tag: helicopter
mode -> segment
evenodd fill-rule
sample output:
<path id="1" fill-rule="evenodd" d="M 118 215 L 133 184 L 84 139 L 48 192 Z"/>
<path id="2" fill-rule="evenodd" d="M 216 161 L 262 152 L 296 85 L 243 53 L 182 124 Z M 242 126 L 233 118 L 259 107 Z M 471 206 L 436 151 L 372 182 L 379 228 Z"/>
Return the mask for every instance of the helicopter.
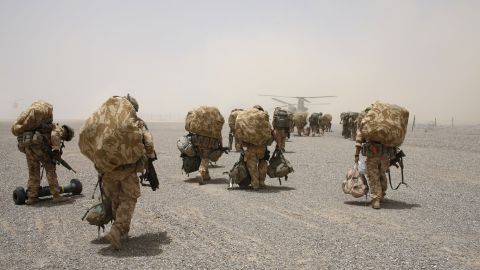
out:
<path id="1" fill-rule="evenodd" d="M 288 111 L 295 112 L 307 112 L 309 108 L 305 106 L 305 102 L 310 103 L 309 106 L 310 105 L 327 105 L 331 103 L 311 103 L 312 102 L 307 99 L 326 98 L 335 97 L 337 96 L 312 96 L 308 97 L 288 96 L 266 95 L 261 94 L 258 96 L 265 96 L 270 97 L 274 100 L 283 104 L 285 105 L 279 107 L 284 107 L 286 106 Z M 293 103 L 287 102 L 279 99 L 276 97 L 287 98 L 296 98 L 298 101 L 296 105 Z"/>

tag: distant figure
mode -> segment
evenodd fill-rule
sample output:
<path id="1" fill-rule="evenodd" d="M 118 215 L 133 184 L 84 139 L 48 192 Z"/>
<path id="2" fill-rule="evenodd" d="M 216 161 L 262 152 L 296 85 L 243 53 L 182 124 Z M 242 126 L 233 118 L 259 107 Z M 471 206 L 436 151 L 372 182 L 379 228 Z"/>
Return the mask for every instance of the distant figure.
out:
<path id="1" fill-rule="evenodd" d="M 359 113 L 355 112 L 350 112 L 348 116 L 348 128 L 350 132 L 351 135 L 350 136 L 351 140 L 355 140 L 357 131 L 357 119 L 359 115 Z"/>
<path id="2" fill-rule="evenodd" d="M 309 123 L 311 130 L 312 136 L 315 136 L 316 134 L 320 134 L 320 118 L 322 117 L 322 113 L 312 113 L 309 118 Z"/>
<path id="3" fill-rule="evenodd" d="M 340 124 L 342 124 L 342 136 L 346 139 L 350 138 L 351 134 L 351 133 L 349 130 L 349 112 L 342 112 L 340 116 L 341 122 L 340 120 Z"/>
<path id="4" fill-rule="evenodd" d="M 290 130 L 291 125 L 292 127 L 292 121 L 287 111 L 280 108 L 281 107 L 276 107 L 274 113 L 272 123 L 275 133 L 279 136 L 280 144 L 280 148 L 284 153 L 285 151 L 286 141 L 289 136 Z"/>
<path id="5" fill-rule="evenodd" d="M 53 202 L 56 203 L 67 201 L 68 199 L 60 195 L 60 189 L 57 178 L 56 169 L 56 161 L 60 159 L 63 152 L 64 141 L 70 141 L 74 136 L 74 130 L 70 127 L 66 125 L 53 124 L 53 107 L 49 103 L 41 101 L 36 101 L 18 117 L 12 128 L 12 133 L 17 136 L 18 142 L 18 149 L 23 153 L 25 153 L 28 167 L 29 174 L 26 205 L 32 205 L 39 201 L 38 194 L 40 188 L 41 176 L 41 166 L 45 169 L 46 175 L 49 185 L 50 192 L 53 197 Z"/>
<path id="6" fill-rule="evenodd" d="M 243 111 L 243 109 L 233 109 L 230 114 L 228 121 L 229 126 L 230 130 L 229 135 L 229 144 L 228 148 L 230 152 L 231 151 L 233 147 L 233 145 L 235 134 L 235 122 L 239 112 Z M 235 142 L 235 149 L 237 152 L 241 150 L 241 146 L 239 142 L 236 139 Z"/>

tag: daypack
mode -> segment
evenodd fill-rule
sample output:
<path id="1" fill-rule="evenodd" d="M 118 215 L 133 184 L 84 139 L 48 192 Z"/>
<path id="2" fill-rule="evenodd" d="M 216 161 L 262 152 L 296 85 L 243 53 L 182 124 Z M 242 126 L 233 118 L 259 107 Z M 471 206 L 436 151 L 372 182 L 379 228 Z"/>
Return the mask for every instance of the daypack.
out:
<path id="1" fill-rule="evenodd" d="M 192 135 L 190 134 L 188 134 L 181 137 L 177 140 L 177 147 L 181 153 L 189 157 L 193 157 L 196 155 L 197 155 L 195 148 L 192 142 Z"/>
<path id="2" fill-rule="evenodd" d="M 270 178 L 278 178 L 281 185 L 281 178 L 284 177 L 286 181 L 288 178 L 288 174 L 294 172 L 293 166 L 292 166 L 290 162 L 286 159 L 281 150 L 277 149 L 276 149 L 273 154 L 269 161 L 269 164 L 267 168 L 267 173 Z"/>
<path id="3" fill-rule="evenodd" d="M 233 183 L 238 184 L 240 187 L 245 188 L 249 186 L 251 182 L 251 177 L 249 173 L 248 169 L 244 160 L 244 152 L 242 151 L 239 159 L 234 165 L 230 171 L 225 173 L 229 175 L 229 189 L 233 188 Z"/>
<path id="4" fill-rule="evenodd" d="M 355 164 L 354 167 L 347 172 L 346 178 L 342 183 L 342 189 L 345 194 L 351 194 L 353 197 L 358 198 L 363 196 L 367 194 L 369 190 L 369 188 L 365 176 L 359 172 L 358 168 L 358 164 Z"/>
<path id="5" fill-rule="evenodd" d="M 240 112 L 237 117 L 235 125 L 235 139 L 238 141 L 255 145 L 259 146 L 262 145 L 266 145 L 272 138 L 272 128 L 269 122 L 269 118 L 268 114 L 258 109 L 252 108 Z"/>
<path id="6" fill-rule="evenodd" d="M 53 118 L 53 106 L 45 101 L 35 101 L 24 111 L 20 114 L 12 126 L 11 131 L 13 135 L 18 136 L 25 132 L 29 131 L 33 131 L 38 128 L 42 126 L 43 123 L 51 123 Z"/>
<path id="7" fill-rule="evenodd" d="M 231 130 L 233 130 L 235 129 L 235 125 L 236 119 L 238 115 L 244 109 L 236 109 L 232 110 L 229 116 L 228 121 L 229 126 Z"/>
<path id="8" fill-rule="evenodd" d="M 273 128 L 290 128 L 291 124 L 290 123 L 290 119 L 287 111 L 285 110 L 280 110 L 282 109 L 278 110 L 275 110 L 272 123 Z"/>
<path id="9" fill-rule="evenodd" d="M 91 208 L 90 207 L 82 218 L 83 221 L 86 218 L 89 224 L 97 226 L 100 232 L 100 228 L 105 229 L 105 225 L 112 221 L 113 217 L 111 200 L 108 197 L 101 195 L 98 202 L 94 204 Z"/>
<path id="10" fill-rule="evenodd" d="M 43 135 L 38 131 L 29 131 L 27 132 L 23 132 L 21 135 L 17 136 L 17 142 L 18 142 L 17 146 L 20 152 L 25 153 L 25 148 L 27 147 L 34 146 L 38 146 L 42 145 L 45 139 Z"/>
<path id="11" fill-rule="evenodd" d="M 406 134 L 409 116 L 409 112 L 404 108 L 397 105 L 389 104 L 377 101 L 371 107 L 362 119 L 360 125 L 360 131 L 361 133 L 367 141 L 378 142 L 389 147 L 398 147 L 403 143 Z"/>
<path id="12" fill-rule="evenodd" d="M 79 141 L 79 147 L 81 152 L 94 163 L 96 168 L 100 173 L 112 171 L 119 166 L 135 163 L 145 156 L 145 148 L 143 142 L 143 132 L 139 126 L 139 119 L 133 106 L 125 97 L 115 96 L 110 98 L 95 112 L 87 119 L 80 132 Z"/>
<path id="13" fill-rule="evenodd" d="M 197 156 L 190 157 L 182 154 L 180 157 L 182 158 L 182 169 L 187 175 L 193 172 L 198 171 L 201 162 L 201 158 L 197 155 Z"/>
<path id="14" fill-rule="evenodd" d="M 224 124 L 224 119 L 217 107 L 203 106 L 200 107 L 189 111 L 186 117 L 185 130 L 191 133 L 222 140 L 222 136 L 221 132 Z"/>

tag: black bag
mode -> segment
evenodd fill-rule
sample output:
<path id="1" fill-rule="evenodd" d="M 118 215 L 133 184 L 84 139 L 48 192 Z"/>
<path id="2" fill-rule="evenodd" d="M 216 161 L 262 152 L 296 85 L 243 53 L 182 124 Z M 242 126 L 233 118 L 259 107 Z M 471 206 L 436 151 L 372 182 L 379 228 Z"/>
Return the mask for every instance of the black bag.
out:
<path id="1" fill-rule="evenodd" d="M 233 188 L 233 183 L 237 183 L 240 187 L 245 188 L 249 186 L 251 182 L 251 177 L 249 173 L 248 169 L 244 160 L 244 155 L 243 150 L 242 152 L 239 159 L 234 165 L 232 169 L 228 172 L 226 172 L 229 176 L 229 189 Z"/>
<path id="2" fill-rule="evenodd" d="M 181 156 L 183 162 L 182 169 L 184 171 L 188 174 L 194 172 L 198 170 L 201 162 L 201 158 L 198 156 L 190 157 L 183 154 Z"/>
<path id="3" fill-rule="evenodd" d="M 285 110 L 276 110 L 274 113 L 273 119 L 273 123 L 272 124 L 274 128 L 290 128 L 290 120 L 288 116 L 288 112 Z"/>
<path id="4" fill-rule="evenodd" d="M 269 165 L 267 169 L 267 173 L 270 178 L 278 178 L 281 184 L 280 178 L 285 177 L 285 180 L 289 179 L 288 178 L 288 174 L 289 174 L 295 171 L 289 161 L 285 158 L 281 150 L 277 149 L 276 149 L 273 154 L 269 161 Z"/>

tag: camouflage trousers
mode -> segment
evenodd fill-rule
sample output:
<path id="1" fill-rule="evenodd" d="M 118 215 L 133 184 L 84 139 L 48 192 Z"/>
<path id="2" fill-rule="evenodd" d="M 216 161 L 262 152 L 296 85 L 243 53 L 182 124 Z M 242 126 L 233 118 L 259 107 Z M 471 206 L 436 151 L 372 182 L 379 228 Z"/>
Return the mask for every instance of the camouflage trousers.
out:
<path id="1" fill-rule="evenodd" d="M 315 134 L 320 134 L 320 127 L 317 125 L 310 125 L 312 134 L 312 136 L 315 136 Z"/>
<path id="2" fill-rule="evenodd" d="M 41 166 L 43 166 L 45 170 L 48 183 L 49 184 L 50 192 L 54 198 L 60 197 L 60 188 L 58 182 L 56 171 L 56 165 L 52 162 L 48 160 L 40 158 L 36 155 L 32 149 L 27 147 L 25 151 L 29 174 L 29 177 L 27 187 L 27 196 L 30 198 L 34 198 L 38 197 L 38 192 L 40 187 L 41 179 Z"/>
<path id="3" fill-rule="evenodd" d="M 287 131 L 284 129 L 282 129 L 278 128 L 280 129 L 275 129 L 275 133 L 278 138 L 280 142 L 280 145 L 279 145 L 284 151 L 285 149 L 287 137 Z"/>
<path id="4" fill-rule="evenodd" d="M 259 146 L 249 145 L 246 150 L 244 160 L 246 162 L 247 168 L 250 174 L 252 187 L 257 190 L 260 186 L 264 186 L 267 172 L 267 162 L 264 158 L 266 153 L 266 146 Z"/>
<path id="5" fill-rule="evenodd" d="M 199 173 L 201 177 L 201 178 L 199 181 L 200 184 L 203 184 L 205 180 L 206 181 L 210 180 L 209 169 L 208 171 L 209 160 L 208 156 L 209 156 L 211 150 L 207 148 L 205 148 L 199 147 L 198 150 L 199 150 L 199 154 L 201 158 L 201 162 L 199 168 Z"/>
<path id="6" fill-rule="evenodd" d="M 351 135 L 350 132 L 348 124 L 344 123 L 342 127 L 342 136 L 347 139 Z"/>
<path id="7" fill-rule="evenodd" d="M 140 196 L 140 189 L 139 180 L 134 166 L 125 167 L 125 169 L 104 173 L 102 178 L 103 188 L 106 196 L 111 199 L 112 205 L 112 212 L 114 220 L 111 231 L 115 231 L 121 236 L 126 236 L 130 229 L 130 225 L 137 200 Z"/>
<path id="8" fill-rule="evenodd" d="M 298 137 L 299 136 L 303 136 L 301 135 L 305 132 L 304 131 L 305 126 L 296 126 L 297 130 Z"/>
<path id="9" fill-rule="evenodd" d="M 373 200 L 377 198 L 382 199 L 385 195 L 387 188 L 387 183 L 386 172 L 388 171 L 390 163 L 390 158 L 387 156 L 377 156 L 373 157 L 367 157 L 366 162 L 368 180 L 371 196 Z"/>

